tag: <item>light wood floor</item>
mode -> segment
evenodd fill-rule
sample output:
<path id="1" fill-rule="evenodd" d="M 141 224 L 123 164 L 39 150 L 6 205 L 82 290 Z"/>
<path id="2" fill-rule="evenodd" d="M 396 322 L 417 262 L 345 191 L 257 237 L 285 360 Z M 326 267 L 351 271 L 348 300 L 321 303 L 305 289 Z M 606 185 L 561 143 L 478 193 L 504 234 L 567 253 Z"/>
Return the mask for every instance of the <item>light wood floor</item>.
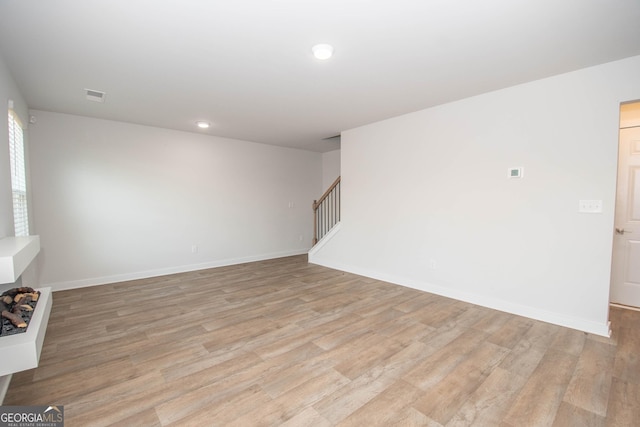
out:
<path id="1" fill-rule="evenodd" d="M 53 308 L 39 368 L 14 375 L 4 405 L 64 405 L 67 426 L 238 426 L 271 425 L 300 426 L 413 426 L 631 426 L 640 424 L 640 312 L 612 309 L 613 337 L 608 339 L 309 264 L 301 256 L 55 293 Z"/>

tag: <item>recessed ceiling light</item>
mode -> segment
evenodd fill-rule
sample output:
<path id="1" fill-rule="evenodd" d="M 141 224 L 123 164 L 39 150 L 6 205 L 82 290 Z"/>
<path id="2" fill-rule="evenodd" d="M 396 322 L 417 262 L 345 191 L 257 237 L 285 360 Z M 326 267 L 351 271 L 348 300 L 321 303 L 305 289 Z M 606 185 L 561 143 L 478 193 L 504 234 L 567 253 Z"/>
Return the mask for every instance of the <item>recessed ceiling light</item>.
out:
<path id="1" fill-rule="evenodd" d="M 317 59 L 324 60 L 329 59 L 332 55 L 334 50 L 333 46 L 332 46 L 328 44 L 318 44 L 312 47 L 312 51 L 314 55 Z"/>
<path id="2" fill-rule="evenodd" d="M 210 123 L 205 121 L 197 121 L 196 124 L 199 127 L 197 128 L 206 129 L 210 127 Z"/>

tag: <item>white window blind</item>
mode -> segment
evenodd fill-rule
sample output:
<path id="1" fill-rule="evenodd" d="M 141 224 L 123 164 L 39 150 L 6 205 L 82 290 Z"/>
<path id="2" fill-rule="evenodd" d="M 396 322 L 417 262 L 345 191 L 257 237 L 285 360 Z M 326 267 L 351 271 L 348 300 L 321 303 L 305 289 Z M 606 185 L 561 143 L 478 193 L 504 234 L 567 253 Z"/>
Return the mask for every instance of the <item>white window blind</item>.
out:
<path id="1" fill-rule="evenodd" d="M 26 176 L 24 148 L 23 129 L 19 120 L 13 111 L 9 110 L 8 120 L 10 155 L 11 179 L 12 187 L 14 218 L 15 236 L 29 236 L 28 217 Z"/>

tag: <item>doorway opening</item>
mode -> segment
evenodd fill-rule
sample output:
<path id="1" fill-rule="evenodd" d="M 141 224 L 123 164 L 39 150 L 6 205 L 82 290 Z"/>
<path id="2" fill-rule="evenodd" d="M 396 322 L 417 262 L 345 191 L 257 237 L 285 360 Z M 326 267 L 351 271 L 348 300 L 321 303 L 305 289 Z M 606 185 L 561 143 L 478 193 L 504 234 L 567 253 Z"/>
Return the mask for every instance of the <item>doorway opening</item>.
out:
<path id="1" fill-rule="evenodd" d="M 610 293 L 610 304 L 640 310 L 640 100 L 621 104 L 620 111 L 618 162 L 614 233 Z"/>

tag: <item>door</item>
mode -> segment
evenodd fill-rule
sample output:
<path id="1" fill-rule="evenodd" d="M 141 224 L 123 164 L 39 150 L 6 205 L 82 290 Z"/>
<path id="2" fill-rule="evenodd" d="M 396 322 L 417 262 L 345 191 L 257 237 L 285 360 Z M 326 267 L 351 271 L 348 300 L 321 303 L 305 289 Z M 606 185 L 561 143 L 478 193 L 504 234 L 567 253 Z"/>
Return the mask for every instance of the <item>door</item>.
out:
<path id="1" fill-rule="evenodd" d="M 640 307 L 640 126 L 620 128 L 618 175 L 615 216 L 615 221 L 611 291 L 610 296 L 611 302 L 631 306 Z"/>

